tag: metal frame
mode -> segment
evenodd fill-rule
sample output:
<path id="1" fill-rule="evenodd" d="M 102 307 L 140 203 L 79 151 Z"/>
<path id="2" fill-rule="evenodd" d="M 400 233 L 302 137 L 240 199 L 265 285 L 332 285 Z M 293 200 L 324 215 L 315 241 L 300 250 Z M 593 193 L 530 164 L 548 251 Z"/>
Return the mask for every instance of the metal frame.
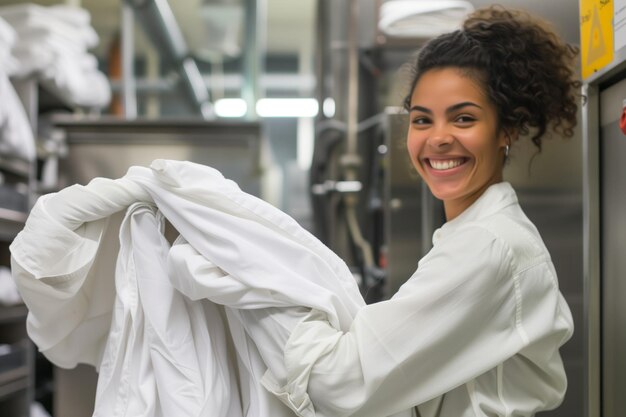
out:
<path id="1" fill-rule="evenodd" d="M 626 47 L 615 52 L 613 62 L 586 79 L 582 91 L 586 97 L 586 101 L 582 108 L 583 152 L 583 243 L 584 312 L 585 354 L 586 359 L 585 370 L 585 384 L 587 391 L 585 402 L 585 417 L 598 417 L 602 416 L 601 332 L 601 250 L 600 229 L 601 231 L 600 206 L 600 92 L 603 85 L 626 70 Z"/>
<path id="2" fill-rule="evenodd" d="M 583 92 L 587 98 L 582 115 L 583 137 L 583 272 L 583 283 L 584 303 L 583 307 L 584 321 L 584 345 L 586 362 L 585 367 L 585 385 L 587 393 L 585 400 L 585 417 L 600 417 L 601 391 L 600 390 L 601 376 L 600 346 L 601 328 L 600 304 L 601 300 L 600 271 L 600 193 L 599 186 L 600 182 L 599 171 L 599 89 L 597 85 L 584 85 Z"/>

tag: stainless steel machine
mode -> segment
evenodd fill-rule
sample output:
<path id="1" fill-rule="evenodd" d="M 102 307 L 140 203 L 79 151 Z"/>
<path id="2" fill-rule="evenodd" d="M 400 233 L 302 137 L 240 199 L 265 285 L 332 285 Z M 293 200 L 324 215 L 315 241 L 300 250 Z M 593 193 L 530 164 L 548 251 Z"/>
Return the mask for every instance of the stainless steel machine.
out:
<path id="1" fill-rule="evenodd" d="M 587 403 L 585 408 L 587 416 L 615 417 L 624 415 L 626 407 L 626 356 L 626 305 L 624 301 L 626 294 L 626 257 L 624 253 L 626 234 L 626 168 L 623 163 L 626 153 L 626 134 L 620 129 L 619 120 L 626 108 L 626 46 L 615 52 L 613 61 L 587 78 L 583 87 L 587 100 L 583 113 L 585 161 L 584 182 L 584 241 L 586 368 Z"/>

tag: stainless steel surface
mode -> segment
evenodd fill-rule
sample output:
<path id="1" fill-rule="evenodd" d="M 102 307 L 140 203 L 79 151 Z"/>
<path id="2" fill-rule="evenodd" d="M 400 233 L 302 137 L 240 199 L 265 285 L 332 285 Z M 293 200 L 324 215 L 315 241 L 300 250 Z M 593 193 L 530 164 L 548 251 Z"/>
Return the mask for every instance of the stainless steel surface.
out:
<path id="1" fill-rule="evenodd" d="M 260 124 L 251 122 L 242 123 L 228 122 L 176 121 L 157 121 L 137 120 L 133 122 L 114 120 L 78 121 L 58 117 L 53 120 L 54 125 L 65 131 L 68 147 L 68 155 L 60 164 L 60 185 L 65 186 L 75 182 L 84 183 L 97 176 L 116 177 L 124 175 L 128 168 L 133 165 L 148 166 L 152 160 L 162 158 L 166 159 L 183 160 L 209 165 L 221 171 L 225 177 L 235 180 L 243 190 L 255 195 L 260 195 L 261 189 L 260 143 L 261 139 Z"/>
<path id="2" fill-rule="evenodd" d="M 599 417 L 601 412 L 600 385 L 600 328 L 601 324 L 600 319 L 600 215 L 599 186 L 600 182 L 599 165 L 599 98 L 598 87 L 594 85 L 585 85 L 583 91 L 587 98 L 583 111 L 582 123 L 583 129 L 583 275 L 584 304 L 583 308 L 584 320 L 583 327 L 584 337 L 585 371 L 584 375 L 585 391 L 584 412 L 586 417 Z"/>
<path id="3" fill-rule="evenodd" d="M 137 117 L 137 104 L 134 61 L 135 57 L 134 40 L 134 9 L 127 3 L 121 2 L 121 39 L 122 61 L 122 98 L 124 117 L 127 119 L 133 119 Z"/>
<path id="4" fill-rule="evenodd" d="M 626 137 L 619 128 L 619 117 L 622 112 L 622 102 L 626 97 L 626 72 L 620 82 L 600 92 L 600 179 L 600 197 L 601 235 L 600 240 L 601 256 L 602 340 L 602 403 L 603 417 L 622 417 L 626 408 L 626 398 L 624 391 L 626 384 L 626 312 L 626 280 L 626 258 L 624 254 L 624 245 L 626 234 L 626 194 L 624 190 L 626 179 L 626 166 L 624 162 L 626 155 Z"/>
<path id="5" fill-rule="evenodd" d="M 585 163 L 584 182 L 584 247 L 585 301 L 586 371 L 585 380 L 587 392 L 585 410 L 587 417 L 610 417 L 622 415 L 626 402 L 623 391 L 626 380 L 626 363 L 623 358 L 626 341 L 623 330 L 625 324 L 623 299 L 626 294 L 626 289 L 621 282 L 625 269 L 623 250 L 624 223 L 626 203 L 623 199 L 624 170 L 621 164 L 625 153 L 624 138 L 616 127 L 625 94 L 626 72 L 626 49 L 617 52 L 613 62 L 587 79 L 584 90 L 588 98 L 583 114 Z"/>

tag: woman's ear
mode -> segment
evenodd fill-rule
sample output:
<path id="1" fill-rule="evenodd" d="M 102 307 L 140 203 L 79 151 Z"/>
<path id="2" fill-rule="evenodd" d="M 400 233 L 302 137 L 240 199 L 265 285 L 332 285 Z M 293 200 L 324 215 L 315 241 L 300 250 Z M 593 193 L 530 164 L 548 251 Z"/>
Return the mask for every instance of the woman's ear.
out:
<path id="1" fill-rule="evenodd" d="M 504 128 L 504 127 L 500 129 L 500 133 L 498 138 L 499 142 L 499 146 L 504 147 L 508 146 L 512 146 L 513 143 L 517 141 L 519 137 L 518 133 L 519 133 L 518 129 L 510 128 Z"/>

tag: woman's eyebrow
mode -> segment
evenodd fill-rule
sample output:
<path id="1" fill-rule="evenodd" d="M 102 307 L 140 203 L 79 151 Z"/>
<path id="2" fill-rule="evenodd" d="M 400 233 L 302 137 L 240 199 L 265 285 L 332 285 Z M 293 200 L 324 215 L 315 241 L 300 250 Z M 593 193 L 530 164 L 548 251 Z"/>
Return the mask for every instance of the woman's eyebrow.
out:
<path id="1" fill-rule="evenodd" d="M 410 112 L 413 111 L 419 111 L 424 113 L 431 114 L 433 113 L 432 110 L 428 109 L 428 108 L 416 105 L 415 105 L 410 108 Z"/>
<path id="2" fill-rule="evenodd" d="M 477 107 L 477 108 L 481 109 L 483 108 L 479 105 L 475 103 L 467 101 L 468 102 L 463 102 L 455 104 L 447 108 L 446 111 L 447 114 L 454 112 L 462 108 L 469 106 Z"/>
<path id="3" fill-rule="evenodd" d="M 463 102 L 455 104 L 447 108 L 446 111 L 447 114 L 454 112 L 462 108 L 469 106 L 478 107 L 476 108 L 482 109 L 482 107 L 475 103 L 467 101 L 468 102 Z M 410 108 L 409 112 L 410 111 L 419 111 L 428 114 L 433 114 L 433 111 L 428 108 L 419 105 L 415 105 Z"/>

